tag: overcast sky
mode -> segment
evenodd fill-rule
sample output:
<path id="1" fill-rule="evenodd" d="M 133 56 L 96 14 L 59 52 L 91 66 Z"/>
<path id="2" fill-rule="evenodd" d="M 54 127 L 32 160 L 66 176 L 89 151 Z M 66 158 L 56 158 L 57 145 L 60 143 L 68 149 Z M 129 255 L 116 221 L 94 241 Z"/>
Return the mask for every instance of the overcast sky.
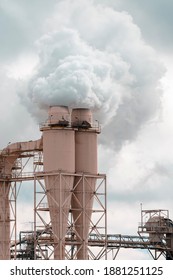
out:
<path id="1" fill-rule="evenodd" d="M 173 21 L 172 13 L 173 9 L 173 2 L 169 0 L 154 0 L 150 1 L 128 0 L 21 0 L 0 0 L 0 94 L 1 98 L 0 107 L 0 123 L 1 127 L 0 150 L 10 142 L 33 140 L 40 137 L 38 123 L 46 118 L 46 110 L 49 105 L 60 104 L 78 107 L 89 106 L 94 112 L 95 118 L 99 120 L 102 126 L 102 132 L 99 138 L 99 171 L 107 174 L 108 184 L 108 233 L 137 234 L 138 223 L 140 222 L 140 204 L 143 203 L 143 209 L 168 209 L 173 220 L 173 209 L 172 205 L 173 193 L 173 151 L 172 147 L 173 139 L 173 102 L 172 91 L 173 57 L 172 53 L 173 41 L 172 29 Z M 128 255 L 130 259 L 148 259 L 150 256 L 140 251 L 130 251 Z M 26 209 L 30 209 L 29 201 L 24 197 L 21 205 L 25 204 Z M 127 251 L 123 251 L 117 257 L 127 260 Z"/>

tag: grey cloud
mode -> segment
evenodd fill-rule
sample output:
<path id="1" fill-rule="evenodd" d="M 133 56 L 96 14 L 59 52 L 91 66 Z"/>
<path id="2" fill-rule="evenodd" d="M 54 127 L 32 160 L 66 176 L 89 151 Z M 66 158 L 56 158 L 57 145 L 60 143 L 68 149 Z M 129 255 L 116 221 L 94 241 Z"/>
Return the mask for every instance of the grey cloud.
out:
<path id="1" fill-rule="evenodd" d="M 101 2 L 106 5 L 110 5 L 115 9 L 121 11 L 123 10 L 128 12 L 133 18 L 135 23 L 141 28 L 142 34 L 146 41 L 154 46 L 158 50 L 165 52 L 165 50 L 168 52 L 172 52 L 173 39 L 172 32 L 173 19 L 172 14 L 173 8 L 173 4 L 172 0 L 165 0 L 167 1 L 159 0 L 146 1 L 130 0 L 132 1 L 126 0 L 120 0 L 116 1 L 112 0 L 102 0 Z M 95 3 L 100 3 L 100 0 L 95 0 Z"/>
<path id="2" fill-rule="evenodd" d="M 0 60 L 5 63 L 12 60 L 15 60 L 17 56 L 23 52 L 29 51 L 33 48 L 33 44 L 36 39 L 42 34 L 42 28 L 43 22 L 49 15 L 54 9 L 54 4 L 58 1 L 52 0 L 50 6 L 50 1 L 46 0 L 41 1 L 13 0 L 14 1 L 6 0 L 7 1 L 2 0 L 0 4 L 0 39 L 1 43 Z"/>
<path id="3" fill-rule="evenodd" d="M 173 172 L 171 168 L 172 164 L 169 162 L 155 162 L 153 168 L 146 170 L 145 174 L 134 183 L 132 187 L 125 190 L 122 186 L 115 186 L 114 191 L 110 191 L 108 196 L 110 201 L 115 200 L 121 202 L 136 203 L 134 202 L 149 203 L 156 203 L 159 205 L 164 205 L 167 209 L 167 204 L 170 204 L 170 199 L 172 188 Z"/>
<path id="4" fill-rule="evenodd" d="M 0 57 L 1 61 L 7 61 L 11 58 L 14 58 L 22 50 L 24 45 L 28 43 L 27 37 L 25 33 L 22 25 L 8 15 L 5 15 L 0 9 L 0 32 L 1 44 L 1 48 Z"/>
<path id="5" fill-rule="evenodd" d="M 0 149 L 5 148 L 9 142 L 13 142 L 24 141 L 28 137 L 30 140 L 31 134 L 33 138 L 37 138 L 40 133 L 38 127 L 34 122 L 30 114 L 27 112 L 25 107 L 21 105 L 21 103 L 16 93 L 18 86 L 18 82 L 13 79 L 8 77 L 6 72 L 4 68 L 0 68 L 0 82 L 1 86 L 0 95 L 1 99 L 0 106 L 0 111 L 1 113 L 0 118 L 1 130 L 0 145 Z"/>
<path id="6" fill-rule="evenodd" d="M 160 97 L 162 93 L 154 88 L 155 87 L 146 89 L 141 88 L 145 85 L 142 85 L 136 89 L 134 86 L 134 91 L 131 99 L 124 99 L 123 103 L 117 108 L 116 117 L 112 118 L 108 126 L 103 127 L 102 143 L 106 143 L 108 138 L 110 140 L 110 144 L 114 149 L 119 150 L 124 143 L 133 141 L 137 136 L 140 131 L 147 122 L 157 117 L 158 112 L 161 107 L 161 101 Z"/>

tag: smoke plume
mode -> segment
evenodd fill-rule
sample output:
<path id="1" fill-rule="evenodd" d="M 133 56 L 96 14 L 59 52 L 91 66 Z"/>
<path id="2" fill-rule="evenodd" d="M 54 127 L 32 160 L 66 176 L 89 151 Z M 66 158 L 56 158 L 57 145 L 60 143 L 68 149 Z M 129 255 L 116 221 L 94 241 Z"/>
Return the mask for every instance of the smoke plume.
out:
<path id="1" fill-rule="evenodd" d="M 143 40 L 139 28 L 135 25 L 131 16 L 124 12 L 118 12 L 109 7 L 100 5 L 94 5 L 92 1 L 75 1 L 65 0 L 58 3 L 54 14 L 46 23 L 46 33 L 41 38 L 37 40 L 36 45 L 39 58 L 39 62 L 35 71 L 27 86 L 27 95 L 22 96 L 23 101 L 28 108 L 28 110 L 38 118 L 43 115 L 48 106 L 53 105 L 65 105 L 73 107 L 88 107 L 94 110 L 96 118 L 101 122 L 103 130 L 101 138 L 101 142 L 114 148 L 119 149 L 125 141 L 130 141 L 135 138 L 138 132 L 143 125 L 157 114 L 160 107 L 161 90 L 159 87 L 159 82 L 164 73 L 163 66 L 158 62 L 158 58 L 152 49 Z"/>

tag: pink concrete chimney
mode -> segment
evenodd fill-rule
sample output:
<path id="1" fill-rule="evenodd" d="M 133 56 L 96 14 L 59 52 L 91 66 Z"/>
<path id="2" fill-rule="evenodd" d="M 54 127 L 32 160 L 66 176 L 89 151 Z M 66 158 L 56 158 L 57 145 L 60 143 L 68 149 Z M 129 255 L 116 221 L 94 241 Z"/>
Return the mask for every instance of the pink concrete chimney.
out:
<path id="1" fill-rule="evenodd" d="M 88 109 L 73 109 L 71 119 L 73 127 L 76 128 L 75 135 L 75 169 L 76 173 L 92 174 L 95 175 L 97 174 L 97 131 L 92 128 L 92 112 Z M 77 176 L 74 181 L 74 186 L 72 200 L 72 213 L 74 221 L 74 225 L 76 233 L 77 243 L 77 259 L 88 259 L 88 254 L 87 250 L 89 229 L 90 225 L 93 203 L 94 194 L 96 182 L 96 178 L 87 177 L 87 184 L 85 181 L 85 189 L 82 181 Z"/>
<path id="2" fill-rule="evenodd" d="M 71 192 L 73 188 L 74 176 L 66 175 L 65 178 L 57 175 L 57 171 L 62 172 L 73 173 L 74 175 L 75 169 L 75 152 L 74 145 L 75 147 L 74 130 L 69 126 L 70 117 L 70 113 L 68 108 L 64 106 L 52 106 L 49 110 L 49 117 L 47 122 L 41 129 L 43 132 L 43 163 L 45 175 L 45 182 L 52 226 L 52 228 L 54 235 L 54 259 L 64 259 L 65 253 L 65 237 L 67 229 L 67 225 L 68 217 L 71 201 Z"/>

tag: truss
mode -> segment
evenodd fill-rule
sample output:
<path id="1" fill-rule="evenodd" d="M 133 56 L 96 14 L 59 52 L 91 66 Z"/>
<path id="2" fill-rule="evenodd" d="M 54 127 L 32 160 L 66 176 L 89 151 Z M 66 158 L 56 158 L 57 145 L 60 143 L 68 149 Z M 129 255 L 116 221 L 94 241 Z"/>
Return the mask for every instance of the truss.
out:
<path id="1" fill-rule="evenodd" d="M 89 259 L 107 259 L 111 253 L 111 259 L 116 259 L 121 248 L 144 249 L 148 250 L 153 259 L 159 259 L 161 255 L 168 259 L 173 259 L 173 251 L 172 247 L 173 241 L 173 223 L 169 218 L 169 212 L 166 210 L 142 210 L 141 215 L 141 223 L 138 229 L 138 236 L 123 235 L 117 234 L 107 234 L 107 221 L 106 176 L 103 174 L 98 175 L 88 174 L 75 174 L 65 173 L 58 171 L 47 173 L 43 172 L 42 152 L 29 152 L 23 153 L 20 158 L 16 161 L 12 174 L 12 178 L 0 178 L 1 186 L 7 185 L 7 180 L 10 189 L 9 194 L 10 223 L 11 225 L 10 235 L 11 241 L 11 258 L 16 259 L 54 259 L 54 254 L 55 246 L 61 246 L 65 251 L 65 259 L 77 259 L 77 252 L 81 246 L 87 246 L 88 254 Z M 74 227 L 74 219 L 72 215 L 73 208 L 71 206 L 68 212 L 67 223 L 67 231 L 65 237 L 57 244 L 54 243 L 54 234 L 52 227 L 47 199 L 48 195 L 45 185 L 45 176 L 52 176 L 52 173 L 60 181 L 65 181 L 67 176 L 72 175 L 79 178 L 83 185 L 83 190 L 90 184 L 88 178 L 91 177 L 97 181 L 95 190 L 93 192 L 93 203 L 92 214 L 90 221 L 88 239 L 84 240 L 77 238 L 77 233 Z M 24 181 L 31 181 L 32 187 L 34 194 L 33 209 L 33 223 L 34 227 L 33 230 L 18 232 L 17 227 L 18 220 L 16 212 L 18 195 Z M 149 219 L 154 217 L 158 217 L 158 224 L 146 223 Z M 85 209 L 81 209 L 79 216 L 85 214 Z M 85 191 L 83 191 L 83 199 L 85 199 Z"/>
<path id="2" fill-rule="evenodd" d="M 54 251 L 56 246 L 62 246 L 65 251 L 65 259 L 76 259 L 78 250 L 83 246 L 87 246 L 88 253 L 89 259 L 99 259 L 102 254 L 102 251 L 105 251 L 107 244 L 105 238 L 102 237 L 107 235 L 106 228 L 107 230 L 106 205 L 106 179 L 105 175 L 79 174 L 75 174 L 59 172 L 54 173 L 36 173 L 34 180 L 34 190 L 35 196 L 34 200 L 35 218 L 35 258 L 37 258 L 38 254 L 44 259 L 49 259 L 53 258 Z M 66 181 L 66 177 L 73 175 L 74 177 L 78 177 L 79 181 L 82 181 L 84 191 L 89 182 L 88 178 L 96 179 L 97 182 L 95 191 L 93 193 L 93 203 L 92 216 L 90 220 L 89 236 L 95 235 L 98 240 L 102 240 L 102 247 L 98 246 L 97 250 L 91 246 L 88 240 L 84 240 L 77 238 L 77 233 L 74 228 L 74 221 L 72 215 L 73 209 L 74 208 L 70 207 L 67 219 L 67 230 L 66 235 L 62 238 L 58 244 L 54 244 L 54 240 L 55 234 L 52 229 L 51 221 L 50 220 L 49 209 L 47 201 L 47 195 L 51 195 L 46 191 L 46 188 L 44 182 L 44 177 L 47 176 L 53 176 L 60 182 Z M 79 216 L 85 214 L 85 209 L 81 209 Z M 85 191 L 82 192 L 83 198 L 85 200 Z M 104 258 L 106 258 L 107 254 L 104 254 Z M 60 205 L 59 204 L 60 208 L 64 205 Z M 73 191 L 71 195 L 74 195 Z M 61 192 L 61 185 L 60 190 Z"/>
<path id="3" fill-rule="evenodd" d="M 157 209 L 155 210 L 141 210 L 141 223 L 139 227 L 138 228 L 138 233 L 141 238 L 143 240 L 148 236 L 149 241 L 149 245 L 146 247 L 151 255 L 155 260 L 159 259 L 162 255 L 167 259 L 173 260 L 173 250 L 172 246 L 173 242 L 173 223 L 169 218 L 169 210 Z M 156 247 L 155 248 L 154 253 L 152 251 L 152 246 Z"/>

